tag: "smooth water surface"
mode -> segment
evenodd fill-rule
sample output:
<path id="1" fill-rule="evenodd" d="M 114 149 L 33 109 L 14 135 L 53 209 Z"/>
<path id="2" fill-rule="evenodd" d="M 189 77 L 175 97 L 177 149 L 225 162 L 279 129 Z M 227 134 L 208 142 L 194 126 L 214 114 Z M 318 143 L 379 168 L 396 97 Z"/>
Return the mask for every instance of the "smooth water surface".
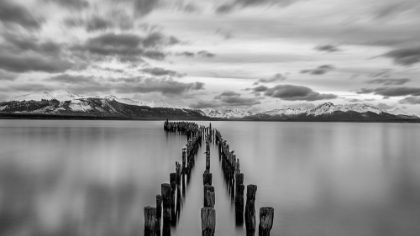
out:
<path id="1" fill-rule="evenodd" d="M 380 236 L 420 236 L 420 129 L 418 124 L 316 123 L 245 122 L 212 122 L 213 127 L 219 129 L 241 162 L 241 170 L 245 176 L 245 184 L 254 184 L 258 186 L 256 201 L 257 214 L 261 206 L 271 206 L 275 208 L 275 214 L 272 235 L 293 236 Z M 186 142 L 186 136 L 163 132 L 163 121 L 72 121 L 0 120 L 0 235 L 61 235 L 93 236 L 118 235 L 143 235 L 143 207 L 155 205 L 155 197 L 160 191 L 160 184 L 169 181 L 169 173 L 175 170 L 175 161 L 181 161 L 181 150 Z M 202 176 L 205 166 L 204 145 L 200 151 L 183 202 L 178 225 L 172 228 L 172 235 L 201 235 L 200 210 L 203 203 Z M 216 235 L 246 235 L 244 228 L 235 225 L 234 208 L 223 179 L 217 152 L 213 143 L 211 153 L 211 169 L 216 195 Z M 205 126 L 209 122 L 197 122 Z"/>

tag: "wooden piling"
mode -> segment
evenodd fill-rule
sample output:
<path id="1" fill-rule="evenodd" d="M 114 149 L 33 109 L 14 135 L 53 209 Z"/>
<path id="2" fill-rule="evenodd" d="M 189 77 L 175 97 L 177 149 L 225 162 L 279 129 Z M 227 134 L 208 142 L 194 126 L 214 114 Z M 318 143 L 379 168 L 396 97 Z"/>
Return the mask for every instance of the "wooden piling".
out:
<path id="1" fill-rule="evenodd" d="M 259 232 L 259 236 L 270 236 L 270 232 L 272 228 L 273 224 L 274 212 L 274 208 L 270 207 L 261 207 L 260 210 L 260 217 Z"/>
<path id="2" fill-rule="evenodd" d="M 156 231 L 157 235 L 160 235 L 161 226 L 162 204 L 162 198 L 160 194 L 159 194 L 157 195 L 156 196 Z"/>
<path id="3" fill-rule="evenodd" d="M 209 190 L 207 190 L 205 194 L 205 202 L 204 207 L 211 207 L 213 208 L 215 204 L 215 194 L 213 190 L 213 192 Z"/>
<path id="4" fill-rule="evenodd" d="M 209 171 L 210 171 L 210 153 L 209 152 L 205 152 L 206 156 L 206 170 Z"/>
<path id="5" fill-rule="evenodd" d="M 181 183 L 180 184 L 181 180 L 181 166 L 178 161 L 177 163 L 176 161 L 175 165 L 176 173 L 176 184 L 179 186 Z"/>
<path id="6" fill-rule="evenodd" d="M 203 174 L 203 185 L 209 184 L 207 185 L 212 185 L 212 173 L 210 173 L 207 171 L 206 170 Z"/>
<path id="7" fill-rule="evenodd" d="M 144 208 L 144 227 L 145 225 L 144 231 L 144 235 L 147 236 L 156 236 L 156 208 L 154 207 L 150 207 L 150 206 Z"/>
<path id="8" fill-rule="evenodd" d="M 186 148 L 183 148 L 182 151 L 182 171 L 185 175 L 186 163 L 186 157 L 187 153 L 186 152 Z"/>
<path id="9" fill-rule="evenodd" d="M 247 185 L 247 197 L 245 209 L 245 217 L 246 229 L 249 231 L 255 231 L 256 224 L 255 213 L 255 199 L 256 195 L 257 187 L 256 185 Z"/>
<path id="10" fill-rule="evenodd" d="M 157 195 L 156 196 L 156 219 L 160 221 L 162 212 L 162 198 L 160 194 L 159 194 Z"/>
<path id="11" fill-rule="evenodd" d="M 214 236 L 215 232 L 216 220 L 216 213 L 214 208 L 206 207 L 205 207 L 201 209 L 202 230 L 202 236 Z"/>
<path id="12" fill-rule="evenodd" d="M 162 213 L 163 218 L 163 222 L 170 222 L 171 218 L 171 212 L 170 210 L 171 206 L 172 194 L 171 185 L 167 183 L 163 183 L 161 186 L 161 194 L 163 206 L 162 211 L 163 209 L 163 215 Z"/>
<path id="13" fill-rule="evenodd" d="M 237 185 L 236 189 L 235 200 L 235 213 L 236 225 L 241 226 L 243 225 L 244 219 L 244 185 L 242 184 L 238 185 Z"/>

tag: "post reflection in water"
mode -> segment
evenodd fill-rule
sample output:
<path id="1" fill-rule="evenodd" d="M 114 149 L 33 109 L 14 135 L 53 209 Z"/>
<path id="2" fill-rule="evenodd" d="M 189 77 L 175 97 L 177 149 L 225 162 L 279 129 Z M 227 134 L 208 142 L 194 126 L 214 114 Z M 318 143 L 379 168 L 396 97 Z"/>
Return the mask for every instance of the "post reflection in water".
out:
<path id="1" fill-rule="evenodd" d="M 313 123 L 211 122 L 221 132 L 241 162 L 241 171 L 244 175 L 243 187 L 253 183 L 259 186 L 255 202 L 256 228 L 259 222 L 258 214 L 260 207 L 271 206 L 275 208 L 272 235 L 294 236 L 301 235 L 350 236 L 392 235 L 417 236 L 420 231 L 420 152 L 418 124 Z M 0 120 L 0 235 L 16 236 L 20 235 L 43 236 L 144 235 L 144 207 L 157 205 L 156 195 L 161 193 L 161 183 L 169 183 L 169 173 L 175 172 L 174 163 L 182 160 L 182 150 L 186 142 L 186 136 L 163 132 L 162 121 L 65 121 Z M 203 202 L 203 191 L 202 174 L 205 169 L 205 150 L 201 149 L 195 160 L 195 169 L 181 175 L 180 186 L 175 188 L 175 210 L 176 227 L 171 226 L 171 219 L 165 221 L 165 214 L 172 218 L 170 201 L 168 212 L 162 211 L 161 235 L 201 235 L 201 227 L 199 217 Z M 241 189 L 237 187 L 239 181 L 226 181 L 222 169 L 223 163 L 217 161 L 218 155 L 217 145 L 211 145 L 211 169 L 215 191 L 216 229 L 215 235 L 246 235 L 244 220 L 244 199 L 231 198 Z M 209 122 L 196 122 L 205 126 Z"/>

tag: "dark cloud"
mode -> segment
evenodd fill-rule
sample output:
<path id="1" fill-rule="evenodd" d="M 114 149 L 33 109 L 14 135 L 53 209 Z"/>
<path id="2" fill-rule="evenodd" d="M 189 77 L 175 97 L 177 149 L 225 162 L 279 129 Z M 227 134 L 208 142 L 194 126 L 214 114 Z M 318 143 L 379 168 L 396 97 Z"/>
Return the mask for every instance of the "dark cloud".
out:
<path id="1" fill-rule="evenodd" d="M 290 5 L 300 0 L 235 0 L 234 2 L 230 3 L 226 3 L 221 5 L 216 8 L 216 13 L 223 14 L 229 13 L 235 9 L 241 8 L 245 8 L 254 6 L 263 5 L 275 5 L 282 6 L 282 7 Z"/>
<path id="2" fill-rule="evenodd" d="M 209 52 L 204 50 L 200 50 L 202 51 L 198 51 L 197 54 L 198 55 L 202 57 L 210 58 L 215 57 L 215 54 Z"/>
<path id="3" fill-rule="evenodd" d="M 327 73 L 335 69 L 335 67 L 331 65 L 323 65 L 318 67 L 314 69 L 312 69 L 302 70 L 301 73 L 306 73 L 314 75 L 322 75 Z"/>
<path id="4" fill-rule="evenodd" d="M 252 89 L 253 92 L 258 92 L 256 93 L 260 92 L 264 92 L 268 90 L 268 87 L 264 86 L 260 85 L 262 86 L 260 86 L 253 88 Z"/>
<path id="5" fill-rule="evenodd" d="M 232 4 L 223 4 L 219 6 L 218 6 L 215 11 L 216 13 L 221 14 L 225 14 L 231 12 L 234 8 L 235 6 Z"/>
<path id="6" fill-rule="evenodd" d="M 287 78 L 283 75 L 279 73 L 275 74 L 272 77 L 264 79 L 259 79 L 256 83 L 255 81 L 254 85 L 258 85 L 258 83 L 267 83 L 280 82 L 286 80 Z"/>
<path id="7" fill-rule="evenodd" d="M 155 7 L 157 7 L 159 4 L 159 0 L 134 0 L 134 7 L 136 15 L 140 17 L 147 15 L 153 11 Z"/>
<path id="8" fill-rule="evenodd" d="M 400 65 L 406 66 L 410 66 L 417 63 L 420 63 L 420 46 L 416 46 L 418 47 L 409 47 L 397 49 L 391 51 L 381 56 L 384 56 L 382 57 L 392 58 L 395 64 Z"/>
<path id="9" fill-rule="evenodd" d="M 169 70 L 165 70 L 167 69 L 156 67 L 152 67 L 154 68 L 149 68 L 141 69 L 140 71 L 156 76 L 167 76 L 182 77 L 183 75 L 175 71 Z"/>
<path id="10" fill-rule="evenodd" d="M 62 60 L 56 58 L 52 58 L 44 57 L 36 55 L 19 55 L 3 53 L 0 53 L 0 68 L 6 70 L 14 72 L 18 72 L 41 71 L 53 73 L 66 71 L 74 65 L 68 61 Z"/>
<path id="11" fill-rule="evenodd" d="M 224 96 L 240 96 L 240 93 L 238 93 L 231 91 L 225 91 L 223 92 L 219 95 L 214 98 L 219 99 Z"/>
<path id="12" fill-rule="evenodd" d="M 95 15 L 88 17 L 84 19 L 79 16 L 65 18 L 63 22 L 66 27 L 83 27 L 89 32 L 113 29 L 128 30 L 134 28 L 134 20 L 128 15 L 124 12 L 119 10 L 114 10 L 104 15 Z"/>
<path id="13" fill-rule="evenodd" d="M 61 45 L 57 43 L 51 41 L 39 42 L 38 38 L 33 38 L 21 35 L 18 35 L 10 33 L 8 34 L 4 34 L 3 37 L 6 43 L 2 47 L 3 49 L 7 48 L 7 50 L 13 53 L 21 53 L 29 51 L 39 53 L 45 55 L 58 55 L 61 51 Z"/>
<path id="14" fill-rule="evenodd" d="M 205 50 L 201 50 L 201 51 L 196 52 L 198 53 L 190 52 L 186 51 L 181 53 L 176 53 L 175 55 L 179 56 L 190 57 L 201 56 L 199 57 L 210 58 L 215 57 L 216 55 Z"/>
<path id="15" fill-rule="evenodd" d="M 105 56 L 117 56 L 122 61 L 141 61 L 141 57 L 144 57 L 157 60 L 163 60 L 166 56 L 164 52 L 161 51 L 161 48 L 172 43 L 173 39 L 166 37 L 159 33 L 152 33 L 144 37 L 134 34 L 124 33 L 120 34 L 110 33 L 106 33 L 96 37 L 90 38 L 83 44 L 74 46 L 72 49 L 77 52 L 82 54 L 86 52 L 96 55 Z"/>
<path id="16" fill-rule="evenodd" d="M 165 37 L 160 33 L 158 32 L 154 32 L 148 35 L 144 38 L 142 43 L 144 47 L 153 47 L 157 46 L 157 45 L 162 43 Z"/>
<path id="17" fill-rule="evenodd" d="M 315 46 L 315 50 L 328 52 L 337 52 L 342 50 L 338 47 L 340 46 L 334 45 L 330 45 L 326 44 L 328 45 L 320 45 L 316 47 Z"/>
<path id="18" fill-rule="evenodd" d="M 279 98 L 283 100 L 294 101 L 313 101 L 320 100 L 333 99 L 337 98 L 337 96 L 333 94 L 323 94 L 316 92 L 309 88 L 308 87 L 291 85 L 278 85 L 274 87 L 267 89 L 264 93 L 265 96 L 276 98 Z"/>
<path id="19" fill-rule="evenodd" d="M 357 91 L 355 91 L 359 94 L 370 94 L 372 93 L 376 95 L 381 95 L 385 97 L 407 96 L 410 95 L 415 96 L 419 96 L 420 94 L 420 88 L 410 87 L 380 87 L 382 88 L 377 88 L 373 89 L 363 88 Z"/>
<path id="20" fill-rule="evenodd" d="M 117 92 L 124 93 L 145 93 L 158 92 L 165 95 L 177 95 L 185 93 L 189 91 L 195 91 L 204 89 L 204 83 L 199 82 L 189 83 L 185 83 L 176 81 L 172 79 L 164 79 L 149 78 L 145 79 L 141 79 L 135 83 L 125 83 L 117 86 Z"/>
<path id="21" fill-rule="evenodd" d="M 175 55 L 189 57 L 193 57 L 196 55 L 194 54 L 196 53 L 192 52 L 184 51 L 186 52 L 178 53 Z"/>
<path id="22" fill-rule="evenodd" d="M 36 18 L 31 14 L 29 10 L 28 10 L 22 6 L 16 4 L 11 0 L 0 0 L 0 20 L 4 25 L 13 24 L 19 25 L 21 26 L 28 29 L 39 29 L 41 26 L 41 20 Z"/>
<path id="23" fill-rule="evenodd" d="M 113 23 L 110 21 L 105 19 L 98 16 L 95 16 L 91 18 L 86 22 L 86 29 L 88 32 L 101 30 L 105 30 L 113 27 Z"/>
<path id="24" fill-rule="evenodd" d="M 144 56 L 151 59 L 159 60 L 163 60 L 165 57 L 166 56 L 165 53 L 161 52 L 162 51 L 152 50 L 147 50 L 144 52 Z"/>
<path id="25" fill-rule="evenodd" d="M 220 106 L 252 106 L 257 104 L 261 104 L 261 102 L 256 98 L 247 98 L 241 97 L 241 94 L 236 92 L 230 91 L 224 91 L 219 95 L 215 96 L 215 100 L 217 100 L 221 102 Z"/>
<path id="26" fill-rule="evenodd" d="M 407 97 L 399 101 L 400 104 L 411 104 L 415 105 L 416 104 L 420 104 L 420 96 L 409 96 L 411 97 Z"/>
<path id="27" fill-rule="evenodd" d="M 392 85 L 402 85 L 411 81 L 411 79 L 405 78 L 401 79 L 376 79 L 367 81 L 368 84 L 375 84 Z"/>
<path id="28" fill-rule="evenodd" d="M 89 7 L 89 2 L 85 0 L 43 0 L 46 2 L 51 2 L 66 8 L 70 9 L 79 10 Z"/>

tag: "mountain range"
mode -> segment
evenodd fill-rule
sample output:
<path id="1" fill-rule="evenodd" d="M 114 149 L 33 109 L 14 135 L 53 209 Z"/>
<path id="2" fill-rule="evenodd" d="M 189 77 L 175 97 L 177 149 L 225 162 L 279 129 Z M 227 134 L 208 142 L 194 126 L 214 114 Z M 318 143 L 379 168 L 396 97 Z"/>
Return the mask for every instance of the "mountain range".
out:
<path id="1" fill-rule="evenodd" d="M 83 96 L 65 91 L 33 93 L 17 97 L 5 102 L 0 102 L 0 118 L 41 118 L 76 119 L 175 119 L 202 120 L 248 120 L 271 121 L 347 121 L 416 122 L 420 121 L 420 117 L 413 115 L 407 113 L 398 108 L 390 110 L 381 109 L 372 105 L 364 104 L 340 104 L 336 105 L 330 102 L 324 103 L 311 109 L 297 108 L 293 108 L 289 107 L 256 113 L 234 109 L 218 110 L 217 109 L 202 111 L 185 107 L 174 107 L 169 105 L 162 100 L 154 100 L 150 102 L 144 102 L 126 98 L 120 98 L 113 96 L 96 97 L 88 96 Z"/>

